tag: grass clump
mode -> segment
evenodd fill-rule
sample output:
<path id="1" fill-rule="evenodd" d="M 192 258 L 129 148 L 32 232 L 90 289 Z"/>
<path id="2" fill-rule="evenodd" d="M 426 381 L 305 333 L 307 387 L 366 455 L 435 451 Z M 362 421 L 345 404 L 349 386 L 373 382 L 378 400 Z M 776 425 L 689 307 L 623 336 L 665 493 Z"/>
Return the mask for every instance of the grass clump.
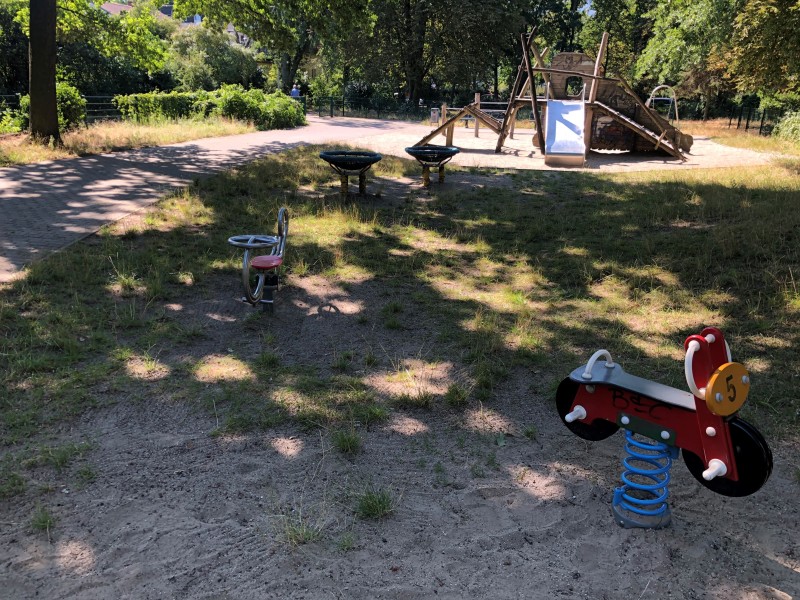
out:
<path id="1" fill-rule="evenodd" d="M 454 408 L 463 407 L 467 403 L 469 395 L 469 391 L 463 386 L 457 383 L 452 383 L 448 388 L 444 397 L 445 403 L 449 406 Z"/>
<path id="2" fill-rule="evenodd" d="M 286 517 L 283 530 L 285 540 L 290 546 L 295 547 L 318 541 L 322 536 L 322 527 L 318 524 L 313 522 L 301 514 Z"/>
<path id="3" fill-rule="evenodd" d="M 433 407 L 434 399 L 434 395 L 426 391 L 420 390 L 413 393 L 403 393 L 393 397 L 392 402 L 393 406 L 406 409 L 430 409 Z"/>
<path id="4" fill-rule="evenodd" d="M 357 515 L 363 519 L 380 519 L 390 514 L 394 509 L 394 501 L 390 492 L 385 489 L 367 489 L 358 497 L 356 511 Z"/>
<path id="5" fill-rule="evenodd" d="M 354 428 L 348 429 L 340 429 L 333 432 L 332 437 L 333 444 L 338 450 L 344 454 L 355 454 L 362 448 L 362 441 L 360 437 L 356 432 Z"/>
<path id="6" fill-rule="evenodd" d="M 203 120 L 185 119 L 171 121 L 157 120 L 142 123 L 105 121 L 63 133 L 61 146 L 48 146 L 31 141 L 27 135 L 21 134 L 0 139 L 0 167 L 32 163 L 153 146 L 162 145 L 203 138 L 246 133 L 255 130 L 251 125 L 223 118 L 211 117 Z"/>
<path id="7" fill-rule="evenodd" d="M 45 507 L 40 505 L 36 509 L 32 515 L 30 523 L 33 530 L 37 532 L 45 532 L 49 535 L 55 524 L 56 520 L 52 513 Z"/>

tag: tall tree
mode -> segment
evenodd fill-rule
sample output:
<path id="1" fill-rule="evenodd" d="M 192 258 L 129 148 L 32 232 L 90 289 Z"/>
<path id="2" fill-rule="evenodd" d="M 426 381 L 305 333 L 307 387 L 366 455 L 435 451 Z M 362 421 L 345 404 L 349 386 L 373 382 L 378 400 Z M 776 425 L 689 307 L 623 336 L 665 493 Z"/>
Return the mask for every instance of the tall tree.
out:
<path id="1" fill-rule="evenodd" d="M 607 72 L 616 74 L 632 79 L 636 62 L 644 50 L 651 36 L 652 20 L 646 16 L 656 5 L 656 0 L 593 0 L 591 4 L 592 12 L 587 13 L 584 25 L 579 36 L 581 46 L 586 50 L 599 48 L 603 32 L 608 32 L 609 36 L 604 66 Z"/>
<path id="2" fill-rule="evenodd" d="M 229 23 L 280 57 L 281 84 L 285 92 L 291 88 L 302 59 L 315 49 L 320 40 L 339 35 L 341 31 L 357 30 L 360 26 L 369 21 L 368 0 L 176 0 L 175 11 L 178 15 L 202 14 L 211 27 L 222 28 Z"/>
<path id="3" fill-rule="evenodd" d="M 59 140 L 55 86 L 56 74 L 57 40 L 63 41 L 86 40 L 106 54 L 125 53 L 139 66 L 154 70 L 163 64 L 166 52 L 164 40 L 159 39 L 153 13 L 155 5 L 153 0 L 141 0 L 120 17 L 111 17 L 97 7 L 89 0 L 31 0 L 27 6 L 20 0 L 6 0 L 7 4 L 17 10 L 15 18 L 29 34 L 30 125 L 32 134 L 35 138 Z"/>
<path id="4" fill-rule="evenodd" d="M 33 138 L 59 140 L 59 130 L 56 97 L 56 17 L 57 13 L 56 0 L 30 0 L 29 70 L 30 110 L 30 127 Z"/>
<path id="5" fill-rule="evenodd" d="M 653 35 L 637 62 L 635 75 L 652 79 L 654 83 L 664 83 L 682 86 L 685 93 L 699 93 L 704 102 L 706 116 L 714 94 L 719 90 L 729 85 L 725 77 L 724 67 L 720 58 L 727 50 L 733 30 L 734 19 L 740 7 L 741 0 L 673 0 L 669 2 L 660 2 L 646 15 L 653 20 Z"/>
<path id="6" fill-rule="evenodd" d="M 741 89 L 748 92 L 761 91 L 770 94 L 785 92 L 800 92 L 800 0 L 747 0 L 735 20 L 729 69 Z"/>
<path id="7" fill-rule="evenodd" d="M 23 32 L 19 24 L 15 20 L 16 11 L 0 1 L 0 58 L 0 94 L 8 94 L 26 91 L 28 87 L 28 38 Z"/>

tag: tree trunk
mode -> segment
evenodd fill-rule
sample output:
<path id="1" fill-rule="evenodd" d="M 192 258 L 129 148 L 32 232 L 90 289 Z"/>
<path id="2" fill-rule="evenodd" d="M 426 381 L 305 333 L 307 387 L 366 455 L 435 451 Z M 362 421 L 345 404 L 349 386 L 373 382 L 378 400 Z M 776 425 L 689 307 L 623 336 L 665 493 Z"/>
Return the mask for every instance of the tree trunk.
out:
<path id="1" fill-rule="evenodd" d="M 312 40 L 308 33 L 307 28 L 304 23 L 299 28 L 300 33 L 297 45 L 294 50 L 294 54 L 284 53 L 281 55 L 280 68 L 280 85 L 284 93 L 289 93 L 296 79 L 300 64 L 310 50 L 312 45 Z"/>
<path id="2" fill-rule="evenodd" d="M 499 63 L 497 58 L 495 55 L 494 60 L 494 67 L 493 71 L 494 79 L 493 100 L 498 102 L 499 98 Z"/>
<path id="3" fill-rule="evenodd" d="M 30 0 L 29 82 L 30 86 L 30 128 L 32 136 L 38 139 L 60 141 L 59 132 L 56 93 L 56 0 Z"/>

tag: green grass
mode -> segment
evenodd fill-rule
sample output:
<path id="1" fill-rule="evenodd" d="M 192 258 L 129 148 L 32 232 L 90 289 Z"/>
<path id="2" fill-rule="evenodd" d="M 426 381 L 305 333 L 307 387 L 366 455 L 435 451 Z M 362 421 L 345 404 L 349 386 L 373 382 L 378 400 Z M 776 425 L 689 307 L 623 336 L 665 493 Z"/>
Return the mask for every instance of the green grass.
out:
<path id="1" fill-rule="evenodd" d="M 59 159 L 167 144 L 203 138 L 246 133 L 255 131 L 251 125 L 226 119 L 210 117 L 202 120 L 190 119 L 154 121 L 150 123 L 118 122 L 100 122 L 65 133 L 62 137 L 63 146 L 59 147 L 31 143 L 27 135 L 12 136 L 0 140 L 0 167 L 12 165 L 26 164 L 49 160 Z"/>
<path id="2" fill-rule="evenodd" d="M 758 123 L 752 124 L 750 130 L 745 131 L 743 122 L 741 128 L 736 128 L 737 119 L 732 120 L 723 118 L 706 121 L 684 121 L 679 125 L 682 132 L 697 136 L 709 136 L 713 141 L 729 146 L 748 149 L 763 152 L 777 153 L 800 156 L 800 143 L 782 139 L 775 135 L 763 136 L 758 134 Z"/>
<path id="3" fill-rule="evenodd" d="M 0 287 L 0 448 L 17 458 L 0 468 L 0 495 L 15 495 L 29 487 L 22 457 L 31 457 L 50 434 L 85 412 L 124 402 L 184 403 L 206 411 L 218 435 L 259 431 L 286 424 L 337 429 L 386 423 L 395 407 L 436 407 L 432 392 L 397 394 L 373 383 L 390 380 L 393 372 L 370 352 L 340 351 L 332 361 L 328 338 L 319 352 L 300 352 L 268 316 L 245 311 L 222 329 L 200 325 L 188 315 L 199 299 L 220 301 L 222 286 L 237 279 L 240 255 L 225 242 L 235 231 L 273 231 L 278 206 L 287 205 L 292 219 L 285 265 L 290 285 L 312 275 L 342 285 L 344 299 L 362 303 L 364 310 L 330 316 L 330 337 L 403 359 L 416 359 L 421 347 L 434 348 L 452 368 L 441 374 L 441 393 L 450 410 L 466 409 L 470 402 L 494 402 L 520 369 L 537 374 L 537 401 L 550 396 L 558 381 L 602 346 L 629 372 L 683 389 L 683 339 L 712 323 L 725 331 L 735 358 L 751 370 L 753 385 L 742 414 L 770 436 L 797 439 L 800 403 L 795 392 L 796 348 L 800 342 L 800 210 L 800 162 L 791 159 L 760 168 L 655 171 L 620 174 L 520 172 L 500 185 L 466 189 L 434 189 L 428 200 L 393 207 L 379 203 L 341 202 L 334 192 L 336 177 L 311 148 L 296 149 L 210 179 L 165 199 L 139 220 L 106 227 L 99 234 L 31 266 L 25 278 Z M 301 328 L 304 315 L 287 304 L 275 306 L 278 318 L 295 320 Z M 416 165 L 397 159 L 388 162 L 382 176 L 397 176 Z M 46 467 L 57 470 L 60 459 L 54 453 Z M 210 365 L 209 353 L 225 356 Z M 373 321 L 359 319 L 374 309 Z"/>
<path id="4" fill-rule="evenodd" d="M 295 547 L 318 541 L 322 536 L 322 527 L 301 514 L 286 516 L 283 533 L 286 541 L 290 546 Z"/>
<path id="5" fill-rule="evenodd" d="M 360 437 L 356 432 L 355 429 L 349 428 L 351 429 L 340 429 L 333 432 L 331 437 L 333 445 L 343 454 L 355 454 L 362 448 L 362 441 Z"/>
<path id="6" fill-rule="evenodd" d="M 363 519 L 380 519 L 388 515 L 394 511 L 395 506 L 391 493 L 385 489 L 373 489 L 371 488 L 364 491 L 357 499 L 356 514 Z"/>
<path id="7" fill-rule="evenodd" d="M 429 409 L 433 407 L 434 401 L 434 397 L 432 393 L 420 390 L 412 393 L 403 393 L 393 397 L 392 402 L 393 405 L 399 408 L 410 409 Z"/>
<path id="8" fill-rule="evenodd" d="M 49 535 L 56 522 L 56 519 L 48 509 L 42 506 L 38 506 L 31 518 L 31 527 L 34 531 L 47 533 Z"/>
<path id="9" fill-rule="evenodd" d="M 469 391 L 463 386 L 457 383 L 453 383 L 449 385 L 444 397 L 445 403 L 454 408 L 462 407 L 467 403 L 469 396 Z"/>

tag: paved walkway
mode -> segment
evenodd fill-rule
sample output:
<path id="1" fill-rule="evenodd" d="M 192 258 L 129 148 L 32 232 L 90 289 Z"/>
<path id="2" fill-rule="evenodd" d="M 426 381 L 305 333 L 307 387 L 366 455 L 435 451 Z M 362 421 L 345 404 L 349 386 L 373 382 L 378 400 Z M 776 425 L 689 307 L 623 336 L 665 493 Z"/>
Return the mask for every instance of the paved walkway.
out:
<path id="1" fill-rule="evenodd" d="M 101 227 L 156 202 L 168 190 L 184 186 L 197 179 L 246 162 L 302 144 L 344 142 L 384 153 L 407 157 L 403 148 L 414 144 L 431 130 L 428 126 L 407 123 L 345 118 L 325 119 L 310 116 L 308 127 L 198 140 L 166 146 L 0 169 L 0 282 L 12 280 L 30 262 L 63 248 L 96 231 Z M 590 155 L 586 171 L 605 171 L 701 168 L 763 164 L 770 159 L 768 155 L 723 146 L 698 138 L 687 163 L 657 156 Z M 455 144 L 463 150 L 451 162 L 467 166 L 518 169 L 547 169 L 541 155 L 533 150 L 531 130 L 518 130 L 514 140 L 509 139 L 501 154 L 494 153 L 497 136 L 484 129 L 477 139 L 471 129 L 457 127 Z M 444 138 L 439 136 L 432 143 L 444 144 Z"/>

